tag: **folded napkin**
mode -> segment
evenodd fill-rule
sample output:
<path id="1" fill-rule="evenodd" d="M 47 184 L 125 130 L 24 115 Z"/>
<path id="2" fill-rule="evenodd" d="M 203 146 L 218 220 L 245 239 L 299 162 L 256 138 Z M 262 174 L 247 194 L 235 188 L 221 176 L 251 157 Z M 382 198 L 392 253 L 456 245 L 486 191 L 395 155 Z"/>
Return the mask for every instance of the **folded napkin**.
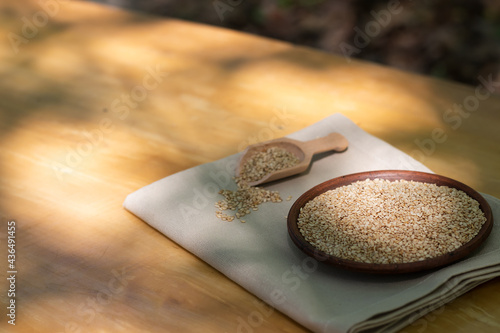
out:
<path id="1" fill-rule="evenodd" d="M 222 221 L 216 217 L 214 203 L 224 198 L 218 194 L 220 189 L 237 189 L 232 179 L 239 154 L 177 173 L 146 186 L 129 195 L 124 202 L 125 208 L 272 306 L 313 331 L 322 332 L 393 332 L 413 323 L 420 326 L 426 323 L 415 322 L 418 318 L 486 281 L 500 275 L 500 229 L 495 225 L 487 241 L 470 256 L 452 265 L 431 271 L 400 275 L 373 275 L 351 272 L 327 265 L 307 256 L 294 246 L 287 233 L 286 216 L 292 204 L 303 192 L 326 180 L 351 173 L 385 169 L 412 170 L 430 172 L 425 166 L 383 141 L 363 131 L 343 115 L 335 114 L 288 137 L 304 141 L 324 136 L 332 132 L 339 132 L 349 140 L 349 148 L 343 153 L 327 153 L 317 156 L 306 173 L 265 186 L 268 190 L 278 190 L 283 200 L 292 195 L 292 200 L 279 203 L 266 203 L 245 217 L 246 223 Z M 253 316 L 251 312 L 247 318 L 240 318 L 239 330 L 256 329 L 262 316 Z M 483 195 L 492 207 L 494 218 L 500 222 L 500 200 L 488 195 Z"/>

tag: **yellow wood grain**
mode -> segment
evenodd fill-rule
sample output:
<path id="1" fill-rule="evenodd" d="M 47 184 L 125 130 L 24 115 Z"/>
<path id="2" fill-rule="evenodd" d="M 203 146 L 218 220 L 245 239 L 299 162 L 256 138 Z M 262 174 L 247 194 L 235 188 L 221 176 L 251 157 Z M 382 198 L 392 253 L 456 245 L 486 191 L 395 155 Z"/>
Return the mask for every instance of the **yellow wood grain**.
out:
<path id="1" fill-rule="evenodd" d="M 267 307 L 249 293 L 123 209 L 121 205 L 126 195 L 145 185 L 179 171 L 235 153 L 253 142 L 282 137 L 340 111 L 364 129 L 415 157 L 436 172 L 457 179 L 483 192 L 500 197 L 500 130 L 499 96 L 490 95 L 481 100 L 477 110 L 461 114 L 447 111 L 477 93 L 475 88 L 420 76 L 262 38 L 196 24 L 126 12 L 84 2 L 48 0 L 40 2 L 8 0 L 0 4 L 0 32 L 3 37 L 0 49 L 0 216 L 5 236 L 7 220 L 17 221 L 17 306 L 16 331 L 59 332 L 226 332 L 245 331 L 244 322 L 261 319 L 253 332 L 307 332 L 291 319 Z M 500 297 L 500 280 L 495 278 L 406 328 L 404 332 L 499 332 L 500 312 L 496 302 Z M 3 315 L 0 330 L 12 330 Z M 0 284 L 3 293 L 9 288 L 4 278 Z M 9 300 L 2 295 L 1 305 L 4 310 Z M 6 260 L 2 259 L 1 270 L 6 271 Z"/>

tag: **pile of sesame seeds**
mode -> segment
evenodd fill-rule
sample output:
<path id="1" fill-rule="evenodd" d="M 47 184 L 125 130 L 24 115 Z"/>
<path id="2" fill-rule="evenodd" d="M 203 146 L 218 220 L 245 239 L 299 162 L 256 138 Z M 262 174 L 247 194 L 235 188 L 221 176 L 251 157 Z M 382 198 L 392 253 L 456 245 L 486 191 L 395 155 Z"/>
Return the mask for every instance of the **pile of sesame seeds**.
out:
<path id="1" fill-rule="evenodd" d="M 288 168 L 296 165 L 299 163 L 299 159 L 294 154 L 283 148 L 277 147 L 271 147 L 263 151 L 257 151 L 247 159 L 241 170 L 240 174 L 241 181 L 250 182 L 259 180 L 270 173 Z"/>
<path id="2" fill-rule="evenodd" d="M 257 152 L 250 157 L 243 166 L 239 177 L 234 178 L 237 188 L 235 191 L 224 189 L 219 192 L 225 199 L 215 203 L 216 211 L 216 217 L 224 221 L 230 222 L 239 219 L 242 224 L 246 222 L 243 217 L 251 213 L 251 211 L 257 211 L 260 204 L 267 202 L 279 203 L 283 201 L 278 191 L 272 191 L 259 187 L 251 186 L 247 183 L 261 179 L 270 172 L 276 171 L 296 165 L 299 161 L 295 155 L 282 148 L 276 147 L 272 147 L 262 152 Z M 236 211 L 234 215 L 225 213 L 225 211 Z M 287 200 L 292 199 L 289 196 Z"/>
<path id="3" fill-rule="evenodd" d="M 328 191 L 314 198 L 301 208 L 298 220 L 299 230 L 307 241 L 320 250 L 333 256 L 358 262 L 383 264 L 416 262 L 441 255 L 455 250 L 475 237 L 487 219 L 479 206 L 478 202 L 462 191 L 445 186 L 405 180 L 392 181 L 377 179 L 373 180 L 367 179 Z"/>

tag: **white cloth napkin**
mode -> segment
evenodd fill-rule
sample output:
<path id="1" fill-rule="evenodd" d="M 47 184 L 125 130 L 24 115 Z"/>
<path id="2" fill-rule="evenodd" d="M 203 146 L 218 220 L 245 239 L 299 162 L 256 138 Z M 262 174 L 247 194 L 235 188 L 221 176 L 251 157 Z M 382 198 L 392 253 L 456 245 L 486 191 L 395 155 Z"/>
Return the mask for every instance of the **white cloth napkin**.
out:
<path id="1" fill-rule="evenodd" d="M 452 265 L 429 272 L 385 276 L 354 273 L 320 263 L 304 254 L 294 246 L 287 233 L 286 216 L 295 199 L 308 189 L 328 179 L 356 172 L 386 169 L 397 169 L 430 172 L 426 167 L 392 146 L 365 132 L 343 115 L 336 114 L 293 134 L 291 138 L 306 141 L 338 131 L 349 140 L 349 149 L 342 153 L 326 153 L 316 157 L 308 172 L 267 186 L 269 190 L 278 190 L 284 200 L 291 195 L 293 200 L 277 203 L 266 203 L 245 217 L 246 223 L 221 221 L 216 217 L 214 203 L 223 198 L 217 193 L 221 189 L 235 189 L 232 179 L 239 154 L 173 174 L 144 187 L 129 195 L 124 202 L 125 208 L 272 306 L 313 331 L 324 332 L 396 331 L 412 323 L 421 316 L 455 298 L 481 283 L 500 275 L 500 229 L 496 225 L 484 244 L 470 256 Z M 241 330 L 256 329 L 260 317 L 250 314 L 239 323 Z M 495 220 L 500 221 L 500 200 L 484 194 L 492 209 Z"/>

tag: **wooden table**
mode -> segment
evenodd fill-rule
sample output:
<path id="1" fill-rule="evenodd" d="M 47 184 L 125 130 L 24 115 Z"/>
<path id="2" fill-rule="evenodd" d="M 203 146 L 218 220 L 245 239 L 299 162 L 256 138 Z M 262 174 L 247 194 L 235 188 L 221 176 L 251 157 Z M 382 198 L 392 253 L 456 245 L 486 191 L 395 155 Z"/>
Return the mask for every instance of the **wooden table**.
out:
<path id="1" fill-rule="evenodd" d="M 116 10 L 91 3 L 58 0 L 22 1 L 8 0 L 0 5 L 0 30 L 3 37 L 0 49 L 0 172 L 1 264 L 2 276 L 8 273 L 7 251 L 8 221 L 15 221 L 15 297 L 8 297 L 9 281 L 2 277 L 1 288 L 1 332 L 234 332 L 241 328 L 239 322 L 258 310 L 266 319 L 253 332 L 307 332 L 290 318 L 264 307 L 257 298 L 122 208 L 124 196 L 152 182 L 182 170 L 236 153 L 248 144 L 287 135 L 339 111 L 357 123 L 360 127 L 423 161 L 432 170 L 461 181 L 483 192 L 500 197 L 500 98 L 481 87 L 471 87 L 411 74 L 369 63 L 355 61 L 280 42 L 206 26 Z M 500 328 L 500 278 L 479 287 L 408 327 L 404 332 L 498 332 Z M 12 298 L 16 303 L 16 327 L 10 326 L 4 313 Z M 461 113 L 452 113 L 454 104 L 463 106 Z"/>

